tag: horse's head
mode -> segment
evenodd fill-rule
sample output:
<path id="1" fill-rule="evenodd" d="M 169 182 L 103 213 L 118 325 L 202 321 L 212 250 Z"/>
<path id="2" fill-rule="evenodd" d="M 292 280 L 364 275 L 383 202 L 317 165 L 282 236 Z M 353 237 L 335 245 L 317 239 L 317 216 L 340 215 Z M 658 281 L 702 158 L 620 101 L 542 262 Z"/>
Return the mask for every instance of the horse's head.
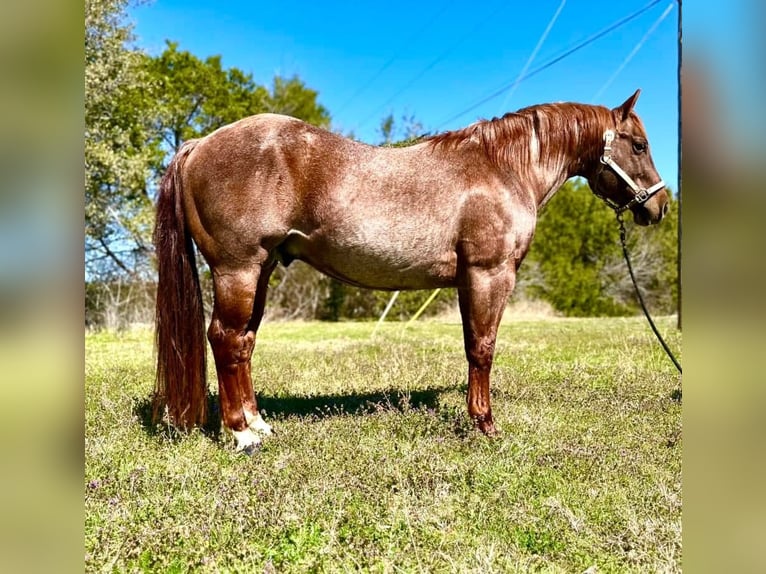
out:
<path id="1" fill-rule="evenodd" d="M 588 179 L 591 189 L 617 211 L 631 210 L 636 223 L 642 225 L 658 223 L 666 213 L 668 208 L 668 196 L 665 185 L 654 166 L 645 130 L 640 119 L 633 109 L 641 91 L 638 90 L 620 106 L 612 110 L 614 128 L 607 129 L 604 134 L 603 149 L 599 162 Z"/>

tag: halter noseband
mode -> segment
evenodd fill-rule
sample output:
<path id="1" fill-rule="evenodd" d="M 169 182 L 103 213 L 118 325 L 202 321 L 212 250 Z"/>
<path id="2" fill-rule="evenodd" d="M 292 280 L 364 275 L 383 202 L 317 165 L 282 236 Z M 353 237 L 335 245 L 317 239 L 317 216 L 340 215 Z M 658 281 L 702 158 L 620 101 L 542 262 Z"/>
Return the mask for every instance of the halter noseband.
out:
<path id="1" fill-rule="evenodd" d="M 610 199 L 598 193 L 596 194 L 603 199 L 618 215 L 634 206 L 642 204 L 649 200 L 652 196 L 665 187 L 665 183 L 662 179 L 651 187 L 647 188 L 642 188 L 623 170 L 619 166 L 611 157 L 612 150 L 611 145 L 615 138 L 615 132 L 607 129 L 604 133 L 604 150 L 600 160 L 601 164 L 609 166 L 630 188 L 633 192 L 634 196 L 627 204 L 620 206 Z M 598 175 L 603 171 L 602 167 Z"/>

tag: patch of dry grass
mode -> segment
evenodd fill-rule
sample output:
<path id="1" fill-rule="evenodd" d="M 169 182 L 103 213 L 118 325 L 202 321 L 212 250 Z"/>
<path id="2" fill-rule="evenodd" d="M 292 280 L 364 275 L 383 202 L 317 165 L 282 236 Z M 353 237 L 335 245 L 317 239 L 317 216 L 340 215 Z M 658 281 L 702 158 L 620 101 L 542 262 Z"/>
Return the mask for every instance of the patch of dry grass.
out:
<path id="1" fill-rule="evenodd" d="M 680 379 L 643 322 L 637 319 L 514 320 L 501 326 L 493 383 L 493 410 L 502 435 L 492 441 L 474 431 L 465 413 L 465 363 L 459 325 L 445 322 L 388 323 L 371 339 L 373 323 L 275 323 L 262 328 L 254 359 L 255 383 L 261 394 L 260 406 L 278 433 L 252 459 L 234 453 L 228 436 L 208 429 L 180 436 L 146 422 L 153 372 L 151 333 L 143 330 L 122 335 L 89 335 L 86 339 L 86 445 L 85 492 L 86 570 L 199 571 L 506 571 L 582 572 L 595 565 L 599 572 L 681 571 L 681 431 Z M 675 350 L 681 345 L 670 318 L 659 322 Z"/>

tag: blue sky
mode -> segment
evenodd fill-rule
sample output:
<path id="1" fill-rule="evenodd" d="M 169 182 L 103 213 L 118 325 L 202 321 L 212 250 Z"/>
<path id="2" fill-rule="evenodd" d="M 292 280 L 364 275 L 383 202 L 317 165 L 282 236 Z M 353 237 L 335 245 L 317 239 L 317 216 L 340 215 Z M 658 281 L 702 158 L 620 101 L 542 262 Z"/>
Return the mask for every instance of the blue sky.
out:
<path id="1" fill-rule="evenodd" d="M 522 71 L 532 72 L 625 17 L 650 4 L 652 0 L 566 0 L 461 2 L 457 0 L 364 2 L 284 2 L 159 0 L 130 9 L 138 46 L 153 55 L 162 51 L 166 38 L 198 56 L 221 55 L 224 67 L 237 67 L 252 74 L 256 82 L 269 85 L 273 77 L 298 75 L 308 86 L 319 92 L 319 101 L 330 111 L 333 127 L 369 143 L 380 143 L 380 120 L 388 114 L 413 116 L 430 132 L 462 127 L 480 118 L 488 118 L 532 104 L 556 101 L 572 101 L 617 106 L 637 88 L 643 89 L 636 109 L 646 125 L 658 170 L 671 187 L 676 189 L 678 132 L 677 34 L 678 8 L 674 0 L 661 0 L 635 19 L 510 88 Z M 505 86 L 510 87 L 474 109 L 468 109 Z"/>

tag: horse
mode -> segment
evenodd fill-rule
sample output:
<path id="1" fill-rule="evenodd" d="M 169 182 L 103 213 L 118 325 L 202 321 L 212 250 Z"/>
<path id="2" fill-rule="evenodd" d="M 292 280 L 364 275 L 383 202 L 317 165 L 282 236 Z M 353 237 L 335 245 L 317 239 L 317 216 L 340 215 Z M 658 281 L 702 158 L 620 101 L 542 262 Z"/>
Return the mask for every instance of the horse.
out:
<path id="1" fill-rule="evenodd" d="M 617 108 L 567 102 L 535 105 L 460 129 L 425 137 L 410 147 L 378 147 L 357 142 L 284 115 L 258 114 L 219 128 L 205 137 L 184 142 L 171 161 L 159 187 L 154 236 L 159 273 L 155 317 L 157 372 L 153 401 L 153 416 L 183 430 L 205 423 L 207 414 L 206 350 L 202 296 L 195 258 L 195 244 L 212 273 L 214 302 L 207 335 L 215 362 L 222 423 L 234 436 L 237 450 L 251 455 L 273 431 L 259 413 L 251 376 L 251 358 L 266 302 L 269 279 L 276 266 L 301 260 L 331 277 L 355 286 L 383 290 L 457 288 L 468 373 L 467 410 L 477 429 L 489 436 L 497 434 L 490 403 L 490 377 L 498 327 L 520 265 L 533 239 L 538 212 L 569 177 L 585 177 L 592 191 L 619 212 L 630 211 L 637 225 L 657 224 L 668 211 L 668 194 L 651 158 L 645 127 L 634 109 L 640 89 Z"/>

